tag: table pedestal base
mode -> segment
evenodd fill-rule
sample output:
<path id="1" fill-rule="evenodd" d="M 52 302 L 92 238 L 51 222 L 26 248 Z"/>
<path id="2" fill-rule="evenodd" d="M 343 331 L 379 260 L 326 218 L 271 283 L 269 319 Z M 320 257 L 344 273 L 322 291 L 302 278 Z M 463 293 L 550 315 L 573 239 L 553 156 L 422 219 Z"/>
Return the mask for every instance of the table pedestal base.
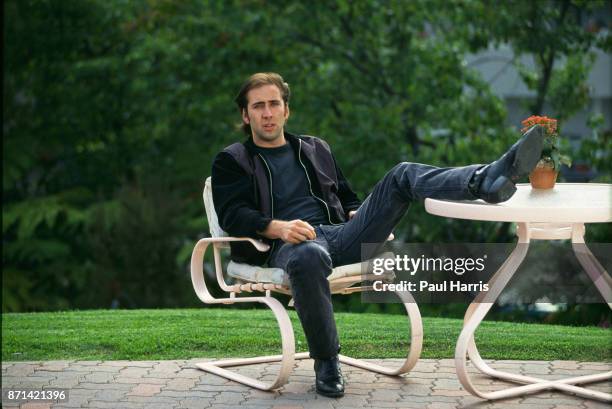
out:
<path id="1" fill-rule="evenodd" d="M 612 394 L 597 391 L 576 385 L 612 379 L 612 371 L 590 375 L 567 378 L 553 381 L 496 370 L 487 365 L 481 357 L 474 341 L 474 333 L 526 256 L 530 239 L 558 239 L 571 238 L 573 248 L 579 262 L 593 281 L 608 305 L 612 308 L 612 279 L 584 243 L 584 224 L 559 225 L 519 223 L 517 233 L 519 240 L 515 249 L 489 282 L 489 292 L 481 293 L 469 307 L 465 315 L 464 326 L 456 345 L 455 362 L 458 378 L 465 389 L 474 395 L 490 400 L 509 398 L 546 390 L 553 389 L 583 397 L 612 403 Z M 467 357 L 480 372 L 489 376 L 526 385 L 513 387 L 493 392 L 484 392 L 477 389 L 471 381 L 467 369 Z M 491 302 L 480 302 L 486 296 Z"/>

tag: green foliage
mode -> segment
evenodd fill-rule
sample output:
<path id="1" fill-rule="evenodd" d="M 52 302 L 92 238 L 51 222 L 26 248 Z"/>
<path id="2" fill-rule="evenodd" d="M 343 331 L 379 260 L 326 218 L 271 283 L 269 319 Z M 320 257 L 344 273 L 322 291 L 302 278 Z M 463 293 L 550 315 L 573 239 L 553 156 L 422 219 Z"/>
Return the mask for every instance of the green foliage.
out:
<path id="1" fill-rule="evenodd" d="M 592 2 L 503 2 L 491 8 L 487 1 L 416 0 L 408 2 L 358 1 L 275 2 L 273 6 L 257 0 L 190 0 L 80 1 L 10 0 L 6 2 L 3 113 L 3 312 L 93 307 L 184 306 L 197 302 L 189 283 L 188 264 L 191 245 L 207 232 L 200 193 L 216 152 L 243 136 L 233 127 L 239 120 L 232 98 L 243 78 L 256 71 L 278 71 L 291 83 L 293 93 L 288 131 L 320 135 L 328 140 L 353 187 L 364 197 L 385 172 L 399 161 L 427 162 L 441 167 L 491 162 L 517 139 L 518 133 L 505 126 L 506 107 L 479 75 L 463 63 L 466 55 L 503 42 L 511 44 L 517 56 L 533 56 L 536 69 L 524 69 L 526 82 L 565 119 L 586 104 L 585 81 L 591 63 L 590 46 L 606 47 L 607 42 L 581 30 L 575 16 L 593 9 Z M 448 220 L 427 215 L 421 204 L 416 204 L 395 231 L 401 241 L 507 241 L 513 238 L 510 225 Z M 601 150 L 610 144 L 600 131 L 585 145 L 601 172 L 608 166 Z M 547 67 L 551 68 L 546 87 L 542 87 Z M 550 64 L 551 55 L 560 59 L 558 65 Z"/>
<path id="2" fill-rule="evenodd" d="M 109 213 L 105 208 L 96 209 L 94 219 L 88 231 L 91 251 L 92 269 L 88 282 L 97 290 L 87 298 L 86 306 L 111 305 L 132 308 L 137 306 L 160 307 L 195 304 L 190 292 L 190 284 L 183 260 L 181 264 L 177 264 L 176 256 L 184 240 L 182 232 L 185 228 L 186 222 L 184 214 L 185 202 L 176 192 L 157 182 L 140 185 L 126 186 L 117 193 L 116 209 Z"/>
<path id="3" fill-rule="evenodd" d="M 561 153 L 559 138 L 560 138 L 558 134 L 547 134 L 544 140 L 539 166 L 542 165 L 560 171 L 562 165 L 571 166 L 571 158 L 567 155 Z"/>
<path id="4" fill-rule="evenodd" d="M 595 53 L 584 53 L 580 54 L 572 54 L 568 55 L 564 65 L 554 69 L 551 78 L 548 98 L 557 118 L 561 121 L 569 118 L 574 114 L 579 111 L 589 103 L 589 89 L 587 85 L 588 76 L 595 60 Z"/>
<path id="5" fill-rule="evenodd" d="M 588 101 L 588 89 L 586 85 L 586 79 L 594 61 L 593 46 L 609 50 L 609 40 L 598 39 L 596 33 L 584 29 L 582 20 L 590 15 L 593 10 L 605 7 L 605 1 L 585 1 L 581 0 L 528 2 L 520 0 L 510 0 L 497 5 L 495 17 L 483 21 L 495 44 L 508 43 L 512 46 L 515 56 L 513 62 L 526 86 L 537 94 L 535 99 L 529 102 L 529 111 L 534 115 L 539 115 L 545 110 L 545 104 L 550 104 L 556 118 L 561 122 L 567 119 L 584 107 Z M 560 62 L 563 66 L 557 67 Z"/>
<path id="6" fill-rule="evenodd" d="M 587 163 L 591 164 L 600 176 L 597 181 L 612 183 L 612 131 L 608 129 L 602 129 L 604 122 L 602 114 L 596 114 L 589 118 L 588 125 L 592 130 L 592 134 L 587 136 L 583 139 L 579 153 L 580 157 Z"/>
<path id="7" fill-rule="evenodd" d="M 53 195 L 5 205 L 3 209 L 3 262 L 5 267 L 3 275 L 3 294 L 6 298 L 3 304 L 6 311 L 20 311 L 25 304 L 34 309 L 50 306 L 54 308 L 65 308 L 69 306 L 65 297 L 72 291 L 82 289 L 83 285 L 78 276 L 83 273 L 78 255 L 72 253 L 79 246 L 76 242 L 72 247 L 68 238 L 79 234 L 88 219 L 87 212 L 78 206 L 79 196 L 87 195 L 80 189 L 72 189 Z M 39 274 L 45 277 L 44 281 L 39 280 Z"/>

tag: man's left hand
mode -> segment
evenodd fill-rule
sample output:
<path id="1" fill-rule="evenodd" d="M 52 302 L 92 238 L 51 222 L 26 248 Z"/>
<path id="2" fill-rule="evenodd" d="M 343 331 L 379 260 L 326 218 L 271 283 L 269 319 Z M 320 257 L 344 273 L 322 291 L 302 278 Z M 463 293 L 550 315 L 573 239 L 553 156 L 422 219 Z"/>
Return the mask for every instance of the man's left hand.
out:
<path id="1" fill-rule="evenodd" d="M 351 220 L 357 212 L 357 210 L 352 210 L 348 212 L 348 216 L 349 220 Z"/>

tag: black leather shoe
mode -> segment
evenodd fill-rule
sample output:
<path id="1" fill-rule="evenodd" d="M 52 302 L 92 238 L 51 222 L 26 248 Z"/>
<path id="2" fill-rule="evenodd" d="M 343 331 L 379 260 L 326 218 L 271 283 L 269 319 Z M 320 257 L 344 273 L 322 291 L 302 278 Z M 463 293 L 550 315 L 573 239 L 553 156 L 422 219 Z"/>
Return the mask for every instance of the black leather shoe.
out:
<path id="1" fill-rule="evenodd" d="M 543 127 L 539 125 L 535 125 L 526 132 L 521 139 L 514 144 L 505 154 L 496 161 L 477 170 L 473 176 L 469 184 L 471 192 L 477 197 L 482 199 L 490 203 L 498 203 L 506 201 L 515 193 L 516 189 L 515 183 L 522 177 L 530 173 L 536 166 L 541 156 L 542 148 L 545 135 L 545 131 Z"/>
<path id="2" fill-rule="evenodd" d="M 316 392 L 324 396 L 331 397 L 340 397 L 344 396 L 344 381 L 340 367 L 338 356 L 336 356 L 329 359 L 315 359 L 314 364 L 316 379 Z"/>

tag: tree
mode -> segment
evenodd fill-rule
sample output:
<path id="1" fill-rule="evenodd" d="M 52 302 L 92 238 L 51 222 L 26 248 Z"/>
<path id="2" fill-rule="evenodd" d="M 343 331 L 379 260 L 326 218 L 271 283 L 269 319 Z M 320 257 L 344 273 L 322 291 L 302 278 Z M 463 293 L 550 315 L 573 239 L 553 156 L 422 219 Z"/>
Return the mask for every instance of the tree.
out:
<path id="1" fill-rule="evenodd" d="M 463 63 L 466 53 L 486 49 L 492 41 L 523 44 L 522 19 L 533 7 L 527 2 L 518 14 L 504 2 L 493 10 L 483 1 L 414 0 L 409 2 L 353 1 L 276 2 L 273 7 L 257 0 L 139 0 L 131 2 L 14 0 L 6 3 L 4 92 L 3 231 L 3 310 L 32 310 L 108 306 L 117 298 L 122 306 L 170 306 L 195 304 L 186 267 L 193 242 L 206 231 L 200 193 L 216 152 L 244 136 L 233 127 L 240 120 L 232 99 L 243 79 L 255 71 L 279 71 L 292 85 L 290 131 L 323 136 L 331 143 L 342 168 L 362 197 L 391 166 L 404 160 L 450 166 L 488 162 L 499 156 L 519 135 L 505 124 L 505 106 L 478 75 Z M 427 215 L 417 203 L 396 231 L 397 238 L 414 241 L 506 241 L 512 239 L 500 224 L 449 221 Z M 546 90 L 547 99 L 567 78 L 582 77 L 586 66 L 578 59 L 558 70 L 553 66 Z M 543 8 L 553 19 L 557 3 L 536 2 L 536 15 Z M 564 21 L 584 3 L 571 2 Z M 568 50 L 576 44 L 571 34 L 567 33 Z"/>
<path id="2" fill-rule="evenodd" d="M 587 27 L 587 20 L 595 10 L 605 8 L 605 1 L 557 0 L 530 2 L 515 0 L 504 2 L 497 7 L 491 19 L 484 19 L 479 22 L 486 24 L 485 32 L 490 33 L 494 45 L 503 42 L 511 45 L 515 54 L 514 63 L 527 87 L 535 92 L 536 97 L 529 105 L 529 109 L 533 115 L 542 115 L 547 102 L 559 121 L 564 121 L 587 104 L 589 97 L 589 92 L 586 82 L 594 60 L 593 48 L 598 47 L 606 51 L 612 50 L 608 36 L 598 38 L 597 33 Z M 523 64 L 520 59 L 523 54 L 533 58 L 533 67 Z"/>

